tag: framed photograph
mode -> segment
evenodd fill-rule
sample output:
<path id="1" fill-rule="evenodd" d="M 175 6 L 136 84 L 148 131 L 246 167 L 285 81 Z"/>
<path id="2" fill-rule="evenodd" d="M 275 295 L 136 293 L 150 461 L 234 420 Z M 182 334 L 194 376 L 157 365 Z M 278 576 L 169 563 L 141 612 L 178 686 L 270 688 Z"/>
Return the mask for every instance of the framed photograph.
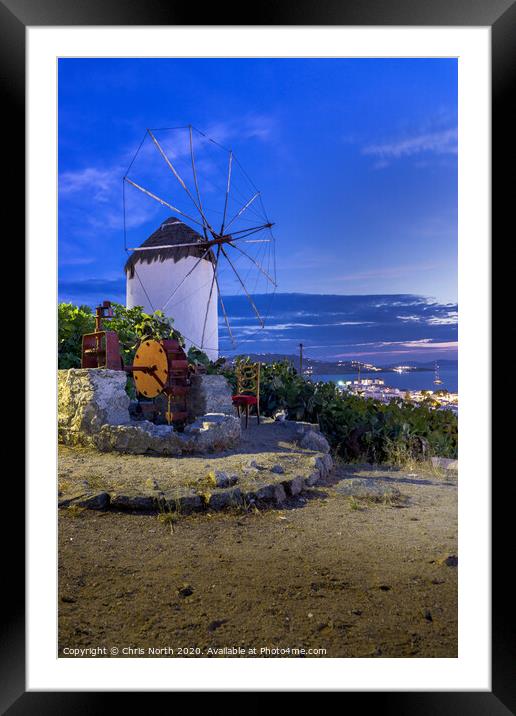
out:
<path id="1" fill-rule="evenodd" d="M 502 583 L 509 501 L 491 482 L 491 218 L 501 227 L 512 201 L 500 174 L 512 139 L 508 106 L 516 14 L 512 0 L 479 5 L 422 2 L 260 6 L 253 18 L 237 17 L 227 24 L 211 9 L 199 25 L 192 11 L 155 2 L 139 8 L 115 2 L 82 6 L 2 0 L 0 6 L 9 201 L 26 220 L 27 334 L 27 450 L 25 538 L 9 539 L 9 614 L 1 644 L 2 710 L 12 714 L 100 708 L 97 691 L 342 691 L 402 713 L 509 713 L 515 706 L 511 661 L 511 620 Z"/>

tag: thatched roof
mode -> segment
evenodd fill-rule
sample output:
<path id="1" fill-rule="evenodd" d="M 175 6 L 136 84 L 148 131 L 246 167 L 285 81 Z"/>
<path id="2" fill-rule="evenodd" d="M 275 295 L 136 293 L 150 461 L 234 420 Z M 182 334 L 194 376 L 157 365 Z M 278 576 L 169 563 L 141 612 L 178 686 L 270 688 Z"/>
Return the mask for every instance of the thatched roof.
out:
<path id="1" fill-rule="evenodd" d="M 158 260 L 162 262 L 170 258 L 175 262 L 187 256 L 202 257 L 205 251 L 205 247 L 195 245 L 202 242 L 206 239 L 176 217 L 169 217 L 157 230 L 142 243 L 140 247 L 153 247 L 168 246 L 176 244 L 191 244 L 191 246 L 182 246 L 178 248 L 158 248 L 146 251 L 134 251 L 128 259 L 124 268 L 132 279 L 134 276 L 134 263 L 151 263 Z M 214 254 L 210 251 L 205 258 L 214 262 Z"/>

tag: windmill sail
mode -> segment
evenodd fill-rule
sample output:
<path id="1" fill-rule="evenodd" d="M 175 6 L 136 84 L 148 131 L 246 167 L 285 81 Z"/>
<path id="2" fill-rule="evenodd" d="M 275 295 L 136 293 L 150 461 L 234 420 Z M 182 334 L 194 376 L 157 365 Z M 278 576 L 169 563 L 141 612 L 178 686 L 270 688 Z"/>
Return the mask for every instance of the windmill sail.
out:
<path id="1" fill-rule="evenodd" d="M 220 332 L 222 346 L 225 351 L 264 327 L 276 287 L 275 240 L 260 192 L 250 179 L 233 152 L 190 126 L 180 128 L 147 130 L 124 178 L 124 229 L 125 247 L 129 256 L 125 265 L 127 280 L 127 306 L 142 305 L 149 311 L 162 310 L 174 319 L 176 328 L 183 334 L 188 343 L 204 350 L 213 358 L 218 354 Z M 239 303 L 239 316 L 231 316 L 236 296 L 241 296 L 245 303 Z"/>

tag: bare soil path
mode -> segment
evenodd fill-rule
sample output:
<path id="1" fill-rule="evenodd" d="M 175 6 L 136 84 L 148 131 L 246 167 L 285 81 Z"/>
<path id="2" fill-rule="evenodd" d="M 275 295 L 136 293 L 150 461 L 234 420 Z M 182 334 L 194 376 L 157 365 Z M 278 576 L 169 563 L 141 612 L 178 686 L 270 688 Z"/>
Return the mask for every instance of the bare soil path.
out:
<path id="1" fill-rule="evenodd" d="M 107 657 L 117 648 L 116 656 L 233 656 L 229 649 L 241 647 L 243 656 L 402 657 L 453 657 L 457 656 L 457 479 L 430 472 L 345 466 L 336 468 L 325 481 L 297 498 L 291 498 L 284 509 L 244 512 L 235 511 L 181 516 L 171 524 L 154 515 L 63 509 L 59 510 L 59 656 L 70 655 L 63 651 L 105 647 Z M 349 477 L 369 478 L 397 487 L 404 499 L 382 502 L 350 498 L 338 490 Z M 287 651 L 304 648 L 305 653 Z"/>

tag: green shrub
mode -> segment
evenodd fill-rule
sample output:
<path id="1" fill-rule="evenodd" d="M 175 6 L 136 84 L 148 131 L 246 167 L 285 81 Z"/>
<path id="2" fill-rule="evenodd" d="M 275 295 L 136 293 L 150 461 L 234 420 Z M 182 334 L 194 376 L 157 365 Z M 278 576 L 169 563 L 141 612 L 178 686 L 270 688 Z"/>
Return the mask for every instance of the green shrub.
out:
<path id="1" fill-rule="evenodd" d="M 200 368 L 208 374 L 216 374 L 221 373 L 227 360 L 221 356 L 216 362 L 211 361 L 206 353 L 194 346 L 191 346 L 187 353 L 187 357 L 189 365 L 196 368 Z"/>
<path id="2" fill-rule="evenodd" d="M 404 455 L 417 459 L 429 455 L 456 458 L 458 447 L 458 418 L 450 411 L 434 410 L 431 400 L 424 404 L 415 404 L 393 399 L 389 404 L 375 400 L 341 392 L 333 382 L 310 382 L 301 377 L 289 361 L 261 365 L 260 408 L 261 415 L 272 416 L 277 410 L 284 409 L 288 419 L 317 422 L 336 453 L 347 461 L 359 461 L 381 463 L 392 463 L 395 456 Z M 235 375 L 225 371 L 234 388 L 236 384 Z M 249 361 L 248 357 L 240 356 L 235 362 Z"/>
<path id="3" fill-rule="evenodd" d="M 95 328 L 95 319 L 89 306 L 76 306 L 71 303 L 60 303 L 58 306 L 58 368 L 63 369 L 80 367 L 81 363 L 82 334 L 93 332 Z"/>
<path id="4" fill-rule="evenodd" d="M 104 329 L 116 331 L 119 338 L 122 356 L 125 364 L 132 364 L 138 344 L 143 340 L 151 338 L 156 340 L 169 339 L 177 339 L 183 347 L 184 340 L 180 333 L 173 328 L 173 319 L 166 317 L 162 311 L 157 310 L 152 314 L 146 314 L 141 306 L 129 308 L 117 303 L 112 303 L 114 318 L 104 321 Z"/>
<path id="5" fill-rule="evenodd" d="M 160 311 L 156 311 L 152 314 L 145 313 L 142 307 L 127 308 L 117 303 L 112 303 L 113 313 L 113 318 L 104 320 L 103 325 L 104 329 L 116 331 L 119 337 L 121 352 L 125 364 L 132 364 L 136 348 L 140 341 L 146 338 L 153 338 L 157 340 L 168 338 L 176 338 L 184 347 L 184 339 L 173 327 L 173 320 L 167 317 Z M 89 306 L 76 306 L 71 303 L 59 303 L 58 308 L 58 367 L 62 369 L 80 367 L 81 361 L 82 335 L 95 331 L 95 316 Z"/>

